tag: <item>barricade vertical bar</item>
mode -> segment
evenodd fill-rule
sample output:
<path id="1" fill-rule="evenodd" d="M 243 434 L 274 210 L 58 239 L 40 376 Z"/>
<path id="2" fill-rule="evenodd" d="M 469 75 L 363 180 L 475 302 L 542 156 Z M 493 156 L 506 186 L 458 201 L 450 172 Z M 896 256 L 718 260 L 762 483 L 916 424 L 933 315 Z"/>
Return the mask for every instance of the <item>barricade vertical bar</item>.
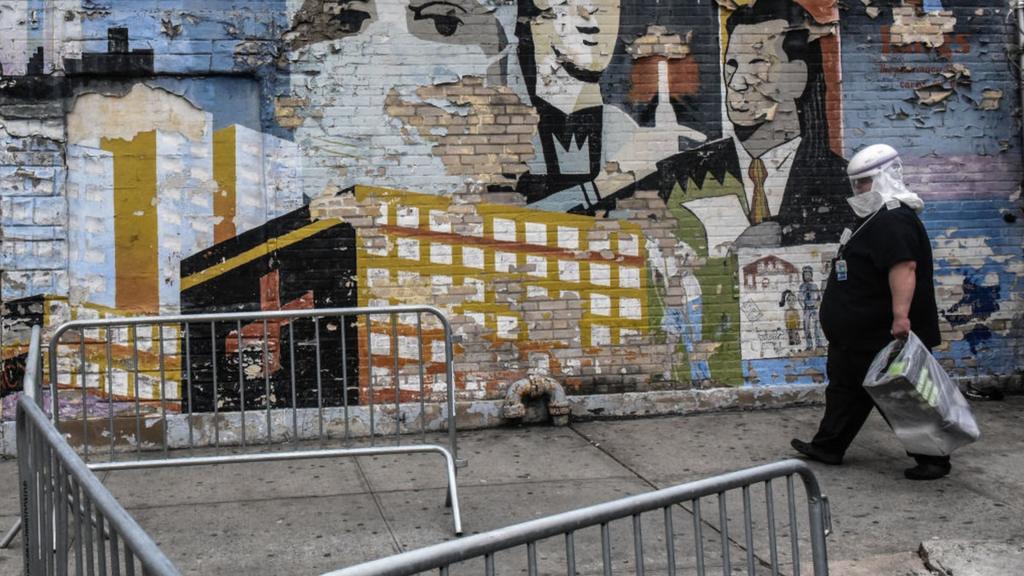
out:
<path id="1" fill-rule="evenodd" d="M 56 428 L 60 431 L 59 398 L 59 366 L 58 362 L 59 352 L 59 335 L 54 335 L 51 339 L 48 358 L 50 381 L 50 393 L 51 412 L 50 416 Z M 42 393 L 41 387 L 37 391 L 41 399 Z M 69 376 L 69 385 L 70 383 L 70 374 Z"/>
<path id="2" fill-rule="evenodd" d="M 125 552 L 126 576 L 135 576 L 135 568 L 134 555 L 132 554 L 130 549 L 126 545 Z"/>
<path id="3" fill-rule="evenodd" d="M 743 486 L 742 490 L 744 523 L 744 530 L 746 550 L 747 569 L 749 575 L 754 576 L 755 564 L 753 543 L 752 516 L 750 490 L 749 486 Z"/>
<path id="4" fill-rule="evenodd" d="M 43 570 L 47 570 L 52 549 L 51 544 L 52 533 L 50 526 L 49 506 L 47 504 L 48 476 L 47 469 L 51 456 L 49 447 L 45 444 L 43 439 L 37 435 L 36 441 L 39 446 L 39 455 L 36 461 L 39 470 L 37 475 L 38 487 L 38 505 L 36 509 L 38 516 L 36 525 L 38 531 L 37 540 L 38 544 L 37 553 L 38 562 L 37 567 Z"/>
<path id="5" fill-rule="evenodd" d="M 289 334 L 289 357 L 290 369 L 291 391 L 291 407 L 292 413 L 293 443 L 297 443 L 299 438 L 298 421 L 297 385 L 295 373 L 295 358 L 294 353 L 295 343 L 293 326 L 293 322 L 288 322 Z"/>
<path id="6" fill-rule="evenodd" d="M 368 399 L 370 431 L 369 429 L 371 446 L 375 444 L 375 424 L 374 419 L 375 415 L 374 396 L 374 385 L 372 340 L 373 330 L 371 312 L 365 315 L 367 330 L 366 329 L 367 347 L 367 356 L 368 360 L 367 365 Z"/>
<path id="7" fill-rule="evenodd" d="M 528 568 L 528 572 L 529 576 L 537 576 L 538 572 L 536 546 L 536 542 L 532 541 L 527 544 Z"/>
<path id="8" fill-rule="evenodd" d="M 212 320 L 210 323 L 211 336 L 211 352 L 210 356 L 212 371 L 212 404 L 214 416 L 215 447 L 219 448 L 219 409 L 218 378 L 216 344 L 216 323 Z"/>
<path id="9" fill-rule="evenodd" d="M 165 454 L 168 452 L 168 428 L 166 398 L 165 390 L 166 386 L 164 338 L 164 326 L 159 324 L 157 326 L 158 331 L 159 355 L 158 353 L 160 386 L 159 395 L 161 408 L 162 426 L 162 447 Z"/>
<path id="10" fill-rule="evenodd" d="M 731 560 L 729 546 L 728 519 L 726 500 L 726 496 L 724 492 L 718 492 L 720 532 L 722 547 L 722 555 L 723 575 L 730 576 L 731 572 Z"/>
<path id="11" fill-rule="evenodd" d="M 80 356 L 79 360 L 81 371 L 80 376 L 82 383 L 81 387 L 82 393 L 82 432 L 83 458 L 88 461 L 89 453 L 88 428 L 88 408 L 86 366 L 85 337 L 85 329 L 79 329 L 79 352 Z M 112 443 L 114 435 L 112 429 L 111 433 Z"/>
<path id="12" fill-rule="evenodd" d="M 46 573 L 51 575 L 54 564 L 53 548 L 54 544 L 54 523 L 53 512 L 54 508 L 53 487 L 53 466 L 56 456 L 48 445 L 42 462 L 43 494 L 43 504 L 40 524 L 43 530 L 42 538 L 45 543 L 43 550 Z"/>
<path id="13" fill-rule="evenodd" d="M 695 539 L 695 559 L 698 576 L 703 576 L 705 572 L 704 563 L 703 536 L 702 531 L 703 523 L 701 515 L 701 510 L 700 497 L 692 499 L 693 518 Z"/>
<path id="14" fill-rule="evenodd" d="M 809 527 L 812 550 L 813 571 L 815 576 L 828 575 L 827 549 L 825 539 L 830 529 L 830 520 L 827 500 L 816 485 L 814 478 L 802 475 L 808 497 Z M 814 483 L 815 487 L 811 490 L 809 484 Z"/>
<path id="15" fill-rule="evenodd" d="M 38 470 L 38 443 L 35 438 L 34 428 L 27 425 L 27 416 L 19 411 L 17 415 L 19 454 L 18 462 L 22 496 L 21 504 L 23 562 L 24 574 L 29 575 L 35 573 L 35 552 L 40 549 L 38 537 L 39 532 L 37 524 L 38 512 L 37 484 Z"/>
<path id="16" fill-rule="evenodd" d="M 31 522 L 32 514 L 30 507 L 30 491 L 27 479 L 29 472 L 29 437 L 30 433 L 25 423 L 25 415 L 19 412 L 16 416 L 16 440 L 19 456 L 17 460 L 18 472 L 18 483 L 21 533 L 22 533 L 22 565 L 24 574 L 31 574 L 29 563 L 31 549 L 30 540 L 34 527 Z M 12 538 L 13 527 L 4 539 Z"/>
<path id="17" fill-rule="evenodd" d="M 398 350 L 399 340 L 397 318 L 397 314 L 393 312 L 390 315 L 391 321 L 393 364 L 393 380 L 395 388 L 395 437 L 396 445 L 400 445 L 401 441 L 400 381 L 399 376 L 399 352 Z"/>
<path id="18" fill-rule="evenodd" d="M 321 363 L 320 322 L 319 317 L 313 317 L 316 360 L 315 359 L 317 395 L 318 423 L 318 436 L 321 442 L 324 440 L 324 412 L 322 386 Z"/>
<path id="19" fill-rule="evenodd" d="M 346 332 L 347 316 L 341 314 L 338 319 L 341 323 L 340 332 L 342 356 L 342 372 L 343 394 L 344 437 L 346 443 L 350 441 L 349 416 L 349 401 L 348 364 L 348 359 L 346 347 Z"/>
<path id="20" fill-rule="evenodd" d="M 632 515 L 634 541 L 635 561 L 635 574 L 638 576 L 644 576 L 644 570 L 643 543 L 641 517 L 640 513 Z"/>
<path id="21" fill-rule="evenodd" d="M 106 360 L 107 386 L 108 428 L 110 437 L 109 441 L 110 451 L 110 457 L 113 461 L 116 455 L 114 427 L 114 409 L 113 405 L 114 393 L 113 387 L 112 348 L 111 338 L 110 334 L 111 330 L 108 328 L 106 332 L 106 343 L 105 350 Z"/>
<path id="22" fill-rule="evenodd" d="M 612 572 L 610 533 L 609 524 L 606 522 L 600 524 L 602 550 L 603 572 L 604 576 L 611 576 Z"/>
<path id="23" fill-rule="evenodd" d="M 422 319 L 422 313 L 416 312 L 417 331 L 419 383 L 419 393 L 420 409 L 419 414 L 421 437 L 421 442 L 426 442 L 425 396 L 425 376 L 424 372 L 426 359 L 425 361 L 423 346 Z"/>
<path id="24" fill-rule="evenodd" d="M 801 572 L 800 567 L 799 544 L 799 534 L 796 515 L 793 476 L 787 475 L 786 480 L 788 511 L 789 509 L 790 532 L 792 554 L 793 572 L 794 576 L 799 576 Z"/>
<path id="25" fill-rule="evenodd" d="M 67 554 L 68 548 L 67 519 L 68 503 L 68 497 L 64 466 L 59 459 L 55 459 L 54 474 L 55 527 L 55 538 L 56 566 L 58 571 L 66 573 L 68 562 Z"/>
<path id="26" fill-rule="evenodd" d="M 48 509 L 46 503 L 46 485 L 47 479 L 46 468 L 50 455 L 47 447 L 41 438 L 36 437 L 38 454 L 35 463 L 38 468 L 36 476 L 37 494 L 37 501 L 35 508 L 37 515 L 36 529 L 38 533 L 36 554 L 38 559 L 37 564 L 38 569 L 45 569 L 47 553 L 49 549 L 50 532 L 48 526 Z"/>
<path id="27" fill-rule="evenodd" d="M 105 576 L 107 573 L 107 548 L 104 542 L 105 536 L 105 520 L 103 515 L 98 509 L 95 511 L 96 523 L 96 553 L 98 564 L 98 574 Z"/>
<path id="28" fill-rule="evenodd" d="M 270 380 L 269 374 L 270 370 L 269 364 L 268 323 L 264 318 L 262 325 L 263 330 L 262 347 L 263 352 L 261 369 L 264 377 L 265 393 L 266 415 L 267 445 L 272 443 L 272 426 Z M 280 351 L 278 342 L 278 353 Z"/>
<path id="29" fill-rule="evenodd" d="M 131 330 L 132 334 L 133 350 L 133 367 L 134 381 L 133 381 L 135 405 L 135 422 L 136 426 L 135 447 L 137 452 L 142 450 L 142 431 L 141 414 L 140 391 L 139 354 L 138 353 L 138 327 L 133 325 Z"/>
<path id="30" fill-rule="evenodd" d="M 495 576 L 495 569 L 494 554 L 487 554 L 484 559 L 485 569 L 485 576 Z"/>
<path id="31" fill-rule="evenodd" d="M 32 389 L 37 398 L 37 406 L 38 406 L 45 411 L 44 394 L 43 386 L 44 378 L 44 348 L 40 345 L 38 356 L 37 368 L 35 385 Z M 32 335 L 34 339 L 35 334 L 33 330 Z M 41 328 L 41 327 L 38 328 L 41 335 Z M 41 336 L 39 340 L 41 343 Z"/>
<path id="32" fill-rule="evenodd" d="M 50 546 L 44 538 L 48 539 L 46 527 L 46 462 L 49 458 L 49 454 L 41 438 L 34 438 L 35 446 L 35 462 L 36 470 L 33 480 L 35 487 L 35 496 L 33 504 L 33 510 L 36 514 L 36 524 L 34 528 L 35 548 L 33 559 L 35 563 L 35 573 L 38 574 L 46 568 L 45 550 Z"/>
<path id="33" fill-rule="evenodd" d="M 449 444 L 453 457 L 459 463 L 457 443 L 455 415 L 455 404 L 456 386 L 454 368 L 453 347 L 453 343 L 450 326 L 446 318 L 439 314 L 436 315 L 442 326 L 442 330 L 445 340 L 445 360 L 447 383 L 447 392 L 446 397 L 447 401 L 448 417 L 447 421 L 448 429 Z"/>
<path id="34" fill-rule="evenodd" d="M 774 499 L 771 479 L 765 481 L 766 504 L 768 528 L 770 555 L 770 560 L 772 568 L 772 576 L 778 576 L 778 561 L 777 538 L 775 526 L 774 507 Z"/>
<path id="35" fill-rule="evenodd" d="M 567 576 L 576 576 L 575 546 L 574 543 L 574 531 L 569 531 L 565 533 L 565 543 L 567 566 Z"/>
<path id="36" fill-rule="evenodd" d="M 42 438 L 37 437 L 37 442 L 41 443 L 40 456 L 38 463 L 40 468 L 39 477 L 39 486 L 40 504 L 38 508 L 39 518 L 37 525 L 39 529 L 39 542 L 40 566 L 48 572 L 52 561 L 52 517 L 50 513 L 51 509 L 49 499 L 49 483 L 50 479 L 49 468 L 52 456 L 50 447 L 44 444 Z"/>
<path id="37" fill-rule="evenodd" d="M 31 466 L 26 475 L 28 479 L 24 486 L 27 496 L 22 517 L 25 526 L 24 530 L 27 536 L 25 540 L 26 556 L 30 561 L 26 562 L 26 574 L 39 573 L 40 552 L 42 548 L 41 532 L 41 515 L 42 507 L 41 484 L 41 467 L 42 449 L 41 444 L 36 437 L 32 427 L 26 426 L 25 431 L 26 445 L 29 458 L 25 459 L 27 463 L 31 459 Z M 19 458 L 19 462 L 23 459 Z"/>
<path id="38" fill-rule="evenodd" d="M 87 568 L 87 576 L 93 576 L 94 572 L 95 562 L 94 552 L 93 521 L 92 503 L 90 499 L 87 497 L 83 499 L 83 513 L 85 528 L 85 557 Z"/>
<path id="39" fill-rule="evenodd" d="M 114 530 L 110 530 L 109 543 L 110 548 L 109 557 L 113 576 L 120 576 L 120 560 L 118 536 L 117 532 Z"/>
<path id="40" fill-rule="evenodd" d="M 189 449 L 193 449 L 195 445 L 194 440 L 194 426 L 193 417 L 194 413 L 193 406 L 193 387 L 192 368 L 190 350 L 190 322 L 184 322 L 185 334 L 185 357 L 187 380 L 187 410 Z"/>
<path id="41" fill-rule="evenodd" d="M 83 574 L 84 549 L 82 523 L 83 519 L 81 489 L 77 481 L 70 479 L 69 482 L 71 490 L 71 504 L 73 512 L 74 533 L 75 547 L 75 574 L 79 575 Z"/>
<path id="42" fill-rule="evenodd" d="M 245 380 L 243 362 L 243 351 L 242 328 L 241 319 L 236 322 L 237 348 L 238 375 L 239 405 L 241 421 L 240 425 L 241 431 L 241 443 L 244 448 L 247 443 L 245 409 Z"/>
<path id="43" fill-rule="evenodd" d="M 674 540 L 674 531 L 672 513 L 672 506 L 667 506 L 663 509 L 664 517 L 667 559 L 667 566 L 668 576 L 675 576 L 676 572 L 676 564 Z"/>

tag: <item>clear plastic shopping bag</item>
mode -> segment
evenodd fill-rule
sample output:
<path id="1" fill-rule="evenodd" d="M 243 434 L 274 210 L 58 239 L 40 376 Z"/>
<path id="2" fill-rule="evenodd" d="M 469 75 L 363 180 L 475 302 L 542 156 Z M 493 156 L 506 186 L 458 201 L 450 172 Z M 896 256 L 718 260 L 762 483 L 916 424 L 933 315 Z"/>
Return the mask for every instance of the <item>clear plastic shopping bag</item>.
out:
<path id="1" fill-rule="evenodd" d="M 956 449 L 979 439 L 980 433 L 967 402 L 956 385 L 915 334 L 911 333 L 906 340 L 894 340 L 876 355 L 865 378 L 864 385 L 909 453 L 946 456 Z"/>

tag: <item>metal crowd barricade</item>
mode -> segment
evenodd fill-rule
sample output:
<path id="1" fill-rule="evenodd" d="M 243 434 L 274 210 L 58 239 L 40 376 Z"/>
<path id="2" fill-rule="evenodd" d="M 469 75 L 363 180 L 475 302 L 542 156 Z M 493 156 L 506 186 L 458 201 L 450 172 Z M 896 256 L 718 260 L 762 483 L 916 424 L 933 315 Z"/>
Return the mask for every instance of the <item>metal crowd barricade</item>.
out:
<path id="1" fill-rule="evenodd" d="M 448 481 L 447 502 L 451 509 L 455 534 L 462 534 L 456 479 L 457 453 L 452 333 L 443 312 L 431 306 L 396 306 L 372 308 L 336 308 L 95 319 L 69 321 L 55 330 L 48 347 L 51 415 L 55 426 L 76 446 L 91 470 L 97 471 L 377 455 L 435 453 L 443 458 Z M 368 437 L 370 447 L 332 447 L 324 444 L 340 440 L 347 444 L 359 437 Z M 215 448 L 218 454 L 199 456 L 191 452 L 175 453 L 172 448 Z M 428 433 L 446 434 L 446 445 L 429 442 Z M 321 440 L 315 449 L 300 449 L 300 440 Z M 269 450 L 270 445 L 293 443 L 290 451 Z M 18 530 L 14 526 L 0 544 L 7 546 Z M 231 446 L 235 453 L 221 454 L 219 448 Z M 162 459 L 143 459 L 160 450 Z"/>
<path id="2" fill-rule="evenodd" d="M 23 541 L 24 574 L 28 576 L 58 574 L 144 574 L 158 576 L 179 575 L 178 571 L 137 523 L 121 506 L 58 432 L 34 398 L 40 382 L 39 328 L 34 326 L 25 375 L 24 394 L 17 402 L 17 443 Z"/>
<path id="3" fill-rule="evenodd" d="M 828 502 L 810 468 L 801 460 L 786 460 L 550 516 L 330 572 L 329 576 L 405 576 L 439 569 L 440 574 L 547 574 L 563 573 L 570 575 L 600 573 L 609 576 L 615 571 L 643 575 L 646 571 L 663 574 L 720 572 L 727 576 L 732 574 L 732 548 L 738 548 L 744 558 L 747 574 L 801 574 L 801 558 L 794 476 L 799 476 L 804 486 L 809 514 L 808 527 L 813 575 L 828 576 L 826 537 L 832 530 Z M 729 537 L 729 493 L 741 497 L 744 539 Z M 763 484 L 765 517 L 761 518 L 768 538 L 755 544 L 755 526 L 762 526 L 754 517 L 751 490 Z M 613 521 L 631 519 L 632 538 L 625 537 L 626 558 L 616 555 L 612 545 Z M 788 522 L 778 526 L 775 515 L 776 497 L 772 481 L 784 481 Z M 714 557 L 705 557 L 706 533 L 713 533 L 719 541 L 720 566 L 713 566 Z M 706 519 L 701 512 L 701 498 L 717 500 L 718 518 Z M 674 518 L 682 512 L 691 517 L 692 533 L 684 539 Z M 660 546 L 651 546 L 644 535 L 653 532 L 664 540 Z M 680 562 L 684 551 L 693 553 L 693 567 Z M 601 543 L 588 547 L 582 541 L 597 528 L 593 538 Z M 783 539 L 790 541 L 787 551 L 780 544 Z M 732 514 L 740 515 L 733 505 Z"/>

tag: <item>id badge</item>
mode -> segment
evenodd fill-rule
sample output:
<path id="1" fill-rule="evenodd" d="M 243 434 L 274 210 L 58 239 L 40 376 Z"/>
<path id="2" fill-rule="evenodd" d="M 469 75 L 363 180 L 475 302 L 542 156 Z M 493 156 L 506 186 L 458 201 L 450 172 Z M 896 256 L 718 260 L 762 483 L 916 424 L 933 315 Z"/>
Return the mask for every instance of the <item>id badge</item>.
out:
<path id="1" fill-rule="evenodd" d="M 848 276 L 848 272 L 847 263 L 844 258 L 836 261 L 835 266 L 836 273 L 836 277 L 838 281 L 843 281 L 847 280 Z"/>

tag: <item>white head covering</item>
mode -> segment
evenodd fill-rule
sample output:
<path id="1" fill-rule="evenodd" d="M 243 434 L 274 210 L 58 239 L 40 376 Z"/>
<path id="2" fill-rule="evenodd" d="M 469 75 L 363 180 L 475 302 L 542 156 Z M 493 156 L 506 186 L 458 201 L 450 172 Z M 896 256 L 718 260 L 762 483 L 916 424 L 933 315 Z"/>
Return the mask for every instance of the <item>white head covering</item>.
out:
<path id="1" fill-rule="evenodd" d="M 906 187 L 903 181 L 902 164 L 895 149 L 883 144 L 868 147 L 854 155 L 848 166 L 848 175 L 854 190 L 854 196 L 846 199 L 857 216 L 863 218 L 871 215 L 891 200 L 896 200 L 919 212 L 924 208 L 924 201 Z M 870 191 L 858 193 L 856 182 L 871 177 L 872 183 Z"/>

